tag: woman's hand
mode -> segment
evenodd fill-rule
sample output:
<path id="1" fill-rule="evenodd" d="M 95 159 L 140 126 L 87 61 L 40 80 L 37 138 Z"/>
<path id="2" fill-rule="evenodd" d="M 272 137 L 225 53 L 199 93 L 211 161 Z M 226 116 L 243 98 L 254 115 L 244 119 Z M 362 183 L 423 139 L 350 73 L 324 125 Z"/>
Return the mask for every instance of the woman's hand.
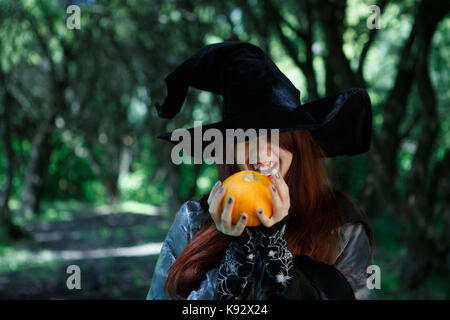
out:
<path id="1" fill-rule="evenodd" d="M 229 196 L 226 201 L 226 203 L 222 212 L 220 212 L 221 204 L 225 193 L 225 189 L 220 181 L 218 181 L 213 188 L 210 193 L 208 200 L 209 212 L 215 224 L 217 229 L 224 234 L 237 237 L 241 235 L 245 228 L 247 221 L 247 214 L 243 213 L 237 224 L 235 226 L 232 222 L 232 214 L 234 203 L 233 197 Z"/>
<path id="2" fill-rule="evenodd" d="M 273 282 L 276 293 L 281 295 L 290 283 L 294 275 L 292 270 L 294 266 L 292 254 L 287 247 L 287 243 L 284 236 L 287 222 L 289 217 L 290 205 L 289 190 L 287 185 L 281 174 L 277 171 L 271 178 L 273 184 L 269 186 L 273 201 L 273 214 L 270 219 L 263 213 L 261 209 L 257 209 L 258 217 L 262 224 L 257 236 L 258 240 L 258 245 L 259 251 L 264 262 L 268 273 Z"/>
<path id="3" fill-rule="evenodd" d="M 259 219 L 264 226 L 269 228 L 275 224 L 280 221 L 288 215 L 290 207 L 289 189 L 285 181 L 278 171 L 274 174 L 270 178 L 273 184 L 269 187 L 273 202 L 273 215 L 269 219 L 263 212 L 260 208 L 257 211 Z"/>

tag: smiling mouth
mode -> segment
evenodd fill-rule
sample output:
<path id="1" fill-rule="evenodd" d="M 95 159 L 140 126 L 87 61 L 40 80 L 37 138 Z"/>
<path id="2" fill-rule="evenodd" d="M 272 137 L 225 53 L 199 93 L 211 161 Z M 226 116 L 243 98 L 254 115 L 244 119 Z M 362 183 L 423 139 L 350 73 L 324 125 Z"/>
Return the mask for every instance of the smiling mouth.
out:
<path id="1" fill-rule="evenodd" d="M 259 162 L 256 164 L 250 164 L 250 168 L 255 171 L 257 171 L 264 175 L 266 175 L 268 176 L 272 174 L 278 163 L 273 161 L 268 161 L 266 162 Z"/>

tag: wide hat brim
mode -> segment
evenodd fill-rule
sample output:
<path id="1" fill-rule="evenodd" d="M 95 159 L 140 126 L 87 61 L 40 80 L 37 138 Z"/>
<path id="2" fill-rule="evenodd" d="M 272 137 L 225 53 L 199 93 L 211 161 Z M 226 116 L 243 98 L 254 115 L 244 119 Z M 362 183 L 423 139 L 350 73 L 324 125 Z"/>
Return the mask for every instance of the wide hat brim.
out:
<path id="1" fill-rule="evenodd" d="M 256 129 L 256 135 L 260 134 L 262 129 L 278 129 L 280 133 L 296 130 L 308 130 L 323 150 L 327 157 L 331 157 L 347 155 L 352 156 L 364 153 L 370 150 L 372 126 L 372 109 L 370 99 L 366 91 L 360 88 L 352 88 L 335 95 L 315 100 L 301 105 L 292 111 L 279 109 L 275 111 L 267 110 L 252 114 L 246 114 L 214 123 L 184 130 L 188 130 L 192 138 L 196 132 L 204 132 L 209 129 L 218 129 L 223 135 L 225 144 L 226 140 L 227 129 L 241 129 L 246 130 L 252 128 Z M 198 144 L 194 150 L 194 143 L 191 143 L 191 150 L 184 150 L 187 155 L 196 155 L 200 151 L 202 156 L 204 148 L 212 142 L 201 139 L 194 142 Z M 177 140 L 171 140 L 173 131 L 158 136 L 158 138 L 178 144 Z M 232 142 L 240 142 L 235 140 Z"/>

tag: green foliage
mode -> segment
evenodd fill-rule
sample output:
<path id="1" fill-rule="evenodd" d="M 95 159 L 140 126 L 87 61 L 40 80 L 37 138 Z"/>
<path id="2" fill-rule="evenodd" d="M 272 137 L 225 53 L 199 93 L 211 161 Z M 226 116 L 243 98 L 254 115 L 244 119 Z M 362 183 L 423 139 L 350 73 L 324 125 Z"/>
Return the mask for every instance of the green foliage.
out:
<path id="1" fill-rule="evenodd" d="M 99 195 L 103 201 L 102 192 L 98 190 L 101 186 L 96 185 L 97 179 L 93 173 L 89 164 L 85 157 L 78 156 L 75 151 L 62 141 L 60 132 L 54 134 L 54 143 L 55 149 L 52 155 L 48 171 L 48 179 L 46 184 L 44 200 L 66 200 L 95 201 Z"/>

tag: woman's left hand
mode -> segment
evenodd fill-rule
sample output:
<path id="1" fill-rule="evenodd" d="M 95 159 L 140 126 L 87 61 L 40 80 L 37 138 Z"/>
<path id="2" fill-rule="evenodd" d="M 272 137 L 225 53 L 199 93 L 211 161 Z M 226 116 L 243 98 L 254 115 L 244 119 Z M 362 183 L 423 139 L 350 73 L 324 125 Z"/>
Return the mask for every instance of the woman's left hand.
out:
<path id="1" fill-rule="evenodd" d="M 290 207 L 289 189 L 285 181 L 280 173 L 277 170 L 276 173 L 270 177 L 273 184 L 269 186 L 269 187 L 273 202 L 273 213 L 270 219 L 267 217 L 260 208 L 257 211 L 260 222 L 266 227 L 270 227 L 280 221 L 288 215 Z"/>

